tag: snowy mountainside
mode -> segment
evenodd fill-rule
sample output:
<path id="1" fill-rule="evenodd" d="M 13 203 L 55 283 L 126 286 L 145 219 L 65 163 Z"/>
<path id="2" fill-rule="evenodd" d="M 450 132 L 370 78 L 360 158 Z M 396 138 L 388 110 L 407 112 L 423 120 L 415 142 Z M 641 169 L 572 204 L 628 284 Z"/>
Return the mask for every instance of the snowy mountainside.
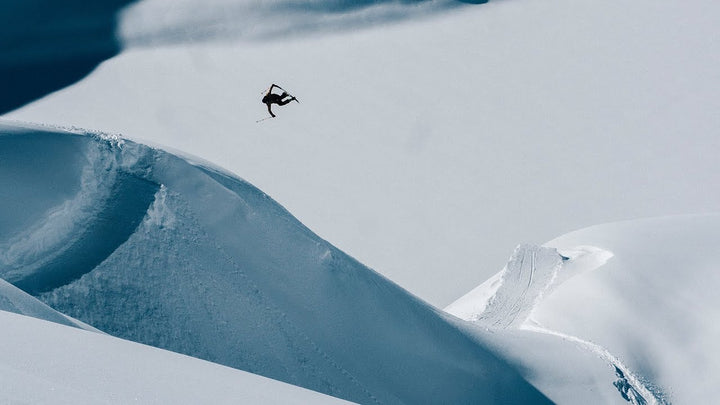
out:
<path id="1" fill-rule="evenodd" d="M 530 245 L 519 245 L 502 271 L 446 308 L 447 311 L 480 327 L 495 331 L 499 350 L 512 359 L 524 370 L 534 370 L 524 375 L 553 400 L 560 403 L 573 403 L 580 392 L 593 392 L 597 394 L 585 400 L 600 403 L 628 401 L 635 405 L 663 403 L 666 398 L 648 387 L 637 375 L 606 349 L 589 341 L 534 325 L 528 325 L 529 319 L 538 304 L 558 286 L 581 271 L 588 271 L 604 263 L 612 254 L 604 250 L 585 246 L 559 253 L 557 249 Z"/>
<path id="2" fill-rule="evenodd" d="M 617 377 L 613 384 L 626 400 L 635 403 L 707 403 L 718 395 L 718 390 L 711 380 L 720 370 L 720 357 L 715 346 L 720 337 L 717 291 L 720 285 L 715 256 L 720 220 L 720 215 L 696 215 L 637 220 L 595 226 L 559 237 L 543 246 L 519 246 L 506 268 L 490 280 L 450 305 L 446 310 L 483 328 L 500 328 L 498 334 L 505 337 L 500 346 L 505 355 L 530 370 L 526 377 L 554 400 L 568 392 L 555 393 L 552 382 L 545 383 L 532 377 L 538 374 L 557 370 L 527 349 L 541 336 L 549 336 L 564 341 L 566 347 L 575 346 L 592 353 L 610 366 Z M 497 322 L 496 312 L 519 316 L 520 323 L 510 324 Z M 602 377 L 602 367 L 586 367 L 588 377 L 597 369 Z M 606 374 L 599 388 L 609 387 Z M 548 260 L 532 262 L 536 256 L 546 256 Z"/>
<path id="3" fill-rule="evenodd" d="M 345 401 L 242 371 L 101 334 L 78 330 L 30 317 L 14 314 L 0 310 L 0 326 L 4 333 L 0 334 L 0 402 L 4 404 L 58 404 L 79 405 L 139 403 L 146 404 L 192 403 L 235 404 L 241 403 L 270 404 L 343 404 Z"/>
<path id="4" fill-rule="evenodd" d="M 39 181 L 23 185 L 43 192 L 45 201 L 22 218 L 15 218 L 14 232 L 4 232 L 0 243 L 10 253 L 3 255 L 0 276 L 23 287 L 54 308 L 112 335 L 205 359 L 361 403 L 478 402 L 546 403 L 547 399 L 478 339 L 465 333 L 452 318 L 425 303 L 319 238 L 260 190 L 226 172 L 126 140 L 100 135 L 71 134 L 32 127 L 1 126 L 0 150 L 12 150 L 17 158 L 8 159 L 1 191 L 14 184 L 20 189 L 9 196 L 8 204 L 21 204 L 13 200 L 29 194 L 17 177 L 33 178 Z M 36 167 L 22 159 L 29 155 L 48 158 L 55 165 L 54 178 L 44 179 Z M 8 211 L 0 219 L 10 224 Z M 53 181 L 67 186 L 55 189 Z M 77 258 L 79 251 L 91 259 Z"/>
<path id="5" fill-rule="evenodd" d="M 565 235 L 545 244 L 560 251 L 581 245 L 598 246 L 613 253 L 614 257 L 596 270 L 585 272 L 561 285 L 533 311 L 532 320 L 544 327 L 586 339 L 604 347 L 619 358 L 629 367 L 663 389 L 674 403 L 711 403 L 720 395 L 720 388 L 713 382 L 720 373 L 720 351 L 716 348 L 720 337 L 720 305 L 717 292 L 720 288 L 720 275 L 716 258 L 720 236 L 720 215 L 693 215 L 636 220 L 595 226 Z"/>
<path id="6" fill-rule="evenodd" d="M 11 119 L 101 129 L 186 151 L 237 173 L 272 196 L 320 236 L 427 301 L 442 307 L 498 271 L 520 241 L 539 243 L 583 226 L 625 219 L 674 214 L 711 212 L 720 205 L 717 164 L 720 120 L 720 43 L 716 39 L 720 2 L 709 0 L 682 2 L 671 0 L 603 0 L 493 1 L 480 6 L 448 7 L 446 12 L 434 12 L 446 1 L 305 1 L 290 10 L 291 1 L 179 0 L 138 1 L 119 18 L 120 34 L 127 48 L 95 69 L 86 79 L 4 116 Z M 256 123 L 268 113 L 259 98 L 270 83 L 278 83 L 302 101 L 276 110 L 279 118 Z M 282 27 L 287 23 L 307 28 L 255 41 L 251 34 Z M 373 12 L 375 6 L 409 17 L 387 21 Z M 361 20 L 363 29 L 332 27 L 345 18 Z"/>

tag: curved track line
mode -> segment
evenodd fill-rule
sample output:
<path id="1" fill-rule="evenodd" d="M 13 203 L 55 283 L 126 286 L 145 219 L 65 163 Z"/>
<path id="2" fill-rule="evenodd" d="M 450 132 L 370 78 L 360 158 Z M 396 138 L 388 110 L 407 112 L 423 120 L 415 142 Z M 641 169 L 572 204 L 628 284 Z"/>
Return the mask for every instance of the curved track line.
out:
<path id="1" fill-rule="evenodd" d="M 602 346 L 583 339 L 539 326 L 526 324 L 521 327 L 521 329 L 527 330 L 559 337 L 565 340 L 576 343 L 597 355 L 608 363 L 613 367 L 618 378 L 614 383 L 620 392 L 623 398 L 634 405 L 659 405 L 668 404 L 665 400 L 659 398 L 649 389 L 644 384 L 636 375 L 615 356 Z"/>
<path id="2" fill-rule="evenodd" d="M 601 346 L 574 336 L 532 325 L 528 325 L 527 321 L 532 311 L 539 301 L 558 285 L 558 280 L 562 278 L 561 283 L 569 278 L 572 274 L 561 274 L 566 260 L 572 260 L 559 254 L 557 249 L 530 245 L 519 245 L 502 273 L 502 283 L 484 311 L 480 314 L 476 322 L 498 329 L 518 328 L 555 336 L 573 342 L 594 353 L 608 363 L 614 370 L 617 380 L 613 383 L 625 400 L 635 405 L 666 404 L 667 402 L 648 389 L 638 377 L 614 355 Z M 577 258 L 589 255 L 602 255 L 597 262 L 600 266 L 612 255 L 608 252 L 593 248 L 587 247 L 576 252 Z"/>

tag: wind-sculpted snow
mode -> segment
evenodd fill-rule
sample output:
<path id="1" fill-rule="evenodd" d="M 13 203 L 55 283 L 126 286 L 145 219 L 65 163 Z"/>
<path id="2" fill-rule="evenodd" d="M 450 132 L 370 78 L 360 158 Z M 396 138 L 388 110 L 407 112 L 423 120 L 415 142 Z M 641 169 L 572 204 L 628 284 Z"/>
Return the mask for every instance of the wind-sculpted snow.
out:
<path id="1" fill-rule="evenodd" d="M 75 198 L 68 200 L 48 213 L 47 217 L 3 243 L 4 251 L 2 259 L 4 278 L 31 294 L 46 292 L 71 282 L 92 270 L 129 238 L 142 221 L 159 185 L 118 170 L 115 162 L 102 156 L 103 151 L 91 146 L 87 152 L 93 155 L 81 178 L 81 187 Z"/>
<path id="2" fill-rule="evenodd" d="M 655 393 L 617 357 L 601 346 L 578 337 L 544 328 L 530 318 L 543 299 L 549 296 L 553 291 L 571 278 L 602 266 L 613 256 L 611 252 L 591 246 L 579 246 L 567 247 L 560 253 L 556 248 L 528 245 L 519 245 L 507 265 L 500 273 L 449 306 L 446 311 L 481 326 L 501 331 L 522 329 L 562 339 L 569 346 L 576 346 L 591 354 L 605 366 L 605 385 L 601 379 L 590 384 L 593 391 L 606 393 L 610 386 L 614 387 L 623 399 L 635 405 L 664 403 L 663 396 Z M 576 388 L 570 385 L 579 383 L 556 367 L 548 367 L 547 360 L 540 363 L 531 360 L 532 356 L 527 356 L 517 362 L 528 368 L 538 368 L 555 376 L 555 381 L 549 384 L 535 382 L 555 400 L 566 403 Z M 510 333 L 509 339 L 520 339 L 523 343 L 517 350 L 524 352 L 529 347 L 541 347 L 575 363 L 588 361 L 584 355 L 560 353 L 559 349 L 550 342 L 529 334 Z M 582 368 L 581 374 L 587 377 L 593 374 L 602 375 L 597 369 L 599 364 L 595 361 Z M 501 350 L 512 352 L 512 343 Z M 571 369 L 570 373 L 579 373 L 581 369 Z M 600 401 L 600 395 L 592 400 Z M 557 381 L 567 381 L 558 385 Z M 558 390 L 557 385 L 565 386 Z M 508 357 L 514 356 L 508 352 Z"/>
<path id="3" fill-rule="evenodd" d="M 31 186 L 44 201 L 25 218 L 6 220 L 12 213 L 0 214 L 2 221 L 15 224 L 12 231 L 0 232 L 3 252 L 0 276 L 14 281 L 54 308 L 113 335 L 227 365 L 361 403 L 544 403 L 548 400 L 475 337 L 460 330 L 452 318 L 426 304 L 317 237 L 259 189 L 223 171 L 132 142 L 95 136 L 44 132 L 37 129 L 0 127 L 0 147 L 20 151 L 27 147 L 40 156 L 52 156 L 56 143 L 65 144 L 63 172 L 54 174 L 69 190 L 55 190 L 50 182 L 41 180 Z M 42 179 L 42 167 L 25 166 L 20 158 L 11 161 L 7 171 L 21 177 Z M 12 197 L 11 189 L 13 176 L 3 176 L 0 190 Z"/>

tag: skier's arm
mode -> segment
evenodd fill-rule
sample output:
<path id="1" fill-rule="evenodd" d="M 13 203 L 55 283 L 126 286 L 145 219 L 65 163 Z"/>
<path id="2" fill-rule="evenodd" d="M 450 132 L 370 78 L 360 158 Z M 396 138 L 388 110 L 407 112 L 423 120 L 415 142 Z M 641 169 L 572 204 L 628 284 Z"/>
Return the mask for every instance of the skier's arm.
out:
<path id="1" fill-rule="evenodd" d="M 266 91 L 265 96 L 266 96 L 272 93 L 272 91 L 275 85 L 273 83 L 270 88 Z"/>
<path id="2" fill-rule="evenodd" d="M 271 109 L 271 105 L 272 104 L 268 103 L 267 104 L 268 111 L 272 117 L 276 117 L 275 116 L 272 111 Z"/>

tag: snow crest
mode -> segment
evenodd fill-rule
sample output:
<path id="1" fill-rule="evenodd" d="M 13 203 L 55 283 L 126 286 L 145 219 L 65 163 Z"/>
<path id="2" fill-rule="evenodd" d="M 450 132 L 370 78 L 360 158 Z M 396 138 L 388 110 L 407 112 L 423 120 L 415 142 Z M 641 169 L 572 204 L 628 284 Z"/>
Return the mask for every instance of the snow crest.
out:
<path id="1" fill-rule="evenodd" d="M 31 294 L 45 292 L 67 283 L 90 271 L 126 241 L 143 218 L 158 185 L 143 179 L 134 174 L 147 151 L 140 152 L 134 147 L 123 148 L 117 139 L 107 139 L 99 137 L 99 142 L 90 142 L 85 145 L 83 167 L 78 192 L 71 198 L 52 208 L 28 228 L 0 243 L 0 276 Z"/>
<path id="2" fill-rule="evenodd" d="M 574 336 L 544 328 L 532 319 L 532 314 L 544 297 L 549 296 L 553 290 L 571 278 L 581 273 L 597 269 L 613 257 L 613 253 L 603 249 L 591 246 L 582 246 L 559 250 L 555 248 L 525 244 L 517 247 L 505 268 L 494 277 L 451 305 L 446 310 L 454 315 L 488 328 L 497 330 L 512 329 L 521 329 L 557 337 L 574 344 L 593 353 L 607 363 L 616 378 L 613 383 L 623 399 L 635 405 L 658 404 L 665 403 L 663 398 L 649 389 L 637 375 L 606 349 L 601 346 Z"/>
<path id="3" fill-rule="evenodd" d="M 478 323 L 494 329 L 517 328 L 525 324 L 540 301 L 557 287 L 578 274 L 596 269 L 613 257 L 612 252 L 591 246 L 579 246 L 572 249 L 559 249 L 528 244 L 522 244 L 517 247 L 507 264 L 501 271 L 473 290 L 448 306 L 445 311 L 464 320 Z"/>
<path id="4" fill-rule="evenodd" d="M 37 212 L 36 228 L 54 237 L 53 243 L 41 243 L 43 235 L 34 230 L 4 241 L 14 254 L 5 256 L 0 273 L 56 310 L 87 323 L 111 335 L 227 365 L 359 403 L 548 403 L 548 399 L 481 341 L 469 336 L 450 318 L 322 240 L 261 191 L 227 172 L 191 163 L 187 159 L 129 141 L 30 130 L 1 136 L 5 146 L 21 151 L 31 144 L 37 153 L 52 155 L 51 139 L 59 143 L 74 142 L 73 152 L 57 165 L 65 178 L 82 177 L 67 203 L 55 194 L 56 208 Z M 35 171 L 17 159 L 13 170 L 18 173 Z"/>

